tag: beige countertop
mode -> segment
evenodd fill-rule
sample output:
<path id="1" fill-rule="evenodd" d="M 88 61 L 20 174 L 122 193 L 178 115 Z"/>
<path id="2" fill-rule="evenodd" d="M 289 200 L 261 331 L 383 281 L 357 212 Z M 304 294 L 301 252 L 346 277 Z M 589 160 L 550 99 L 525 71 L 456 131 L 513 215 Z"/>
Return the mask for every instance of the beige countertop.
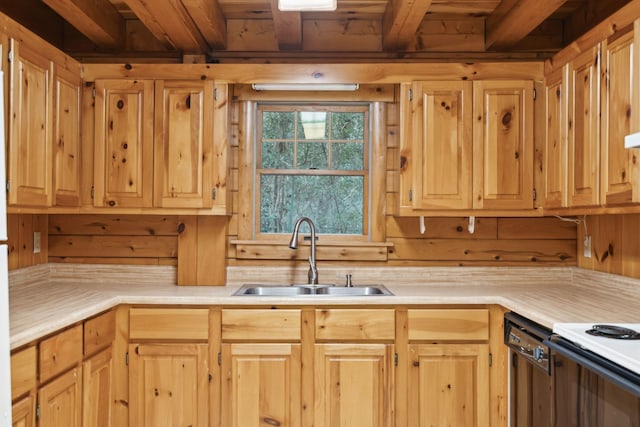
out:
<path id="1" fill-rule="evenodd" d="M 228 267 L 228 285 L 223 287 L 175 286 L 175 267 L 49 264 L 11 272 L 9 276 L 11 345 L 13 349 L 120 304 L 225 305 L 239 306 L 248 305 L 360 305 L 499 304 L 548 327 L 564 322 L 613 322 L 640 323 L 640 280 L 579 269 L 562 267 L 515 268 L 447 267 L 388 267 L 350 270 L 355 283 L 383 283 L 395 296 L 353 297 L 318 296 L 288 297 L 238 297 L 232 295 L 242 283 L 304 283 L 305 269 L 291 270 L 278 267 L 251 270 L 244 267 Z M 344 269 L 326 268 L 321 271 L 322 277 L 334 277 L 324 283 L 340 282 Z"/>

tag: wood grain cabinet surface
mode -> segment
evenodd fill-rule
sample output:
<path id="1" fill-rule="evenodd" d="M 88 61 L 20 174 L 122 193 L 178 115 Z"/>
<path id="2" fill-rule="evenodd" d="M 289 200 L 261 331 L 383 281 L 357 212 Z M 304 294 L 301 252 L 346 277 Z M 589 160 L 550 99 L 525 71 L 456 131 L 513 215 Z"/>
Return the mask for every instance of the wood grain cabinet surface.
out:
<path id="1" fill-rule="evenodd" d="M 36 399 L 34 395 L 29 395 L 12 404 L 12 427 L 35 427 L 36 403 Z"/>
<path id="2" fill-rule="evenodd" d="M 12 39 L 11 48 L 13 58 L 10 71 L 10 86 L 12 90 L 9 97 L 8 148 L 8 179 L 10 183 L 7 200 L 10 205 L 45 207 L 52 205 L 51 167 L 52 161 L 51 135 L 52 131 L 52 62 L 43 55 Z"/>
<path id="3" fill-rule="evenodd" d="M 400 85 L 403 91 L 411 90 L 411 96 L 401 95 L 401 127 L 402 131 L 400 177 L 401 188 L 400 203 L 400 215 L 419 215 L 421 211 L 504 210 L 533 210 L 533 144 L 533 82 L 521 80 L 481 80 L 472 82 L 436 81 L 414 82 L 410 85 Z"/>
<path id="4" fill-rule="evenodd" d="M 43 386 L 41 386 L 38 392 L 38 404 L 40 411 L 39 421 L 38 422 L 40 426 L 55 427 L 82 427 L 82 370 L 78 365 L 70 370 Z"/>

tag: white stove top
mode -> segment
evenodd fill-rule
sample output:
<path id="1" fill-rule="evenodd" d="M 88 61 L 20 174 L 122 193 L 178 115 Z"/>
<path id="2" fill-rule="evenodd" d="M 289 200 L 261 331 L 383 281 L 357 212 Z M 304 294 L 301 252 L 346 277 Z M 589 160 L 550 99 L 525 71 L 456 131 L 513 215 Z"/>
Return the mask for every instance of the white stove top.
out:
<path id="1" fill-rule="evenodd" d="M 585 331 L 592 328 L 595 323 L 558 323 L 553 325 L 553 332 L 595 353 L 636 373 L 640 374 L 640 340 L 624 340 L 595 336 L 586 333 Z M 631 324 L 615 323 L 614 325 L 632 329 L 640 332 L 640 324 Z"/>

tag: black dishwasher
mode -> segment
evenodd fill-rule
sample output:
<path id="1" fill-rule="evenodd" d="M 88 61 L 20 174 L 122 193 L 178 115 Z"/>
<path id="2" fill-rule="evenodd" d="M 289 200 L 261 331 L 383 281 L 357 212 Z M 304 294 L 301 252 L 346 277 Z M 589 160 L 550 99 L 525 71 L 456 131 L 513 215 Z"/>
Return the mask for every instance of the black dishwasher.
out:
<path id="1" fill-rule="evenodd" d="M 554 425 L 554 410 L 553 382 L 550 349 L 543 343 L 551 337 L 551 330 L 515 313 L 505 313 L 504 332 L 504 341 L 510 350 L 510 367 L 509 371 L 510 383 L 510 426 L 515 427 L 545 427 Z"/>

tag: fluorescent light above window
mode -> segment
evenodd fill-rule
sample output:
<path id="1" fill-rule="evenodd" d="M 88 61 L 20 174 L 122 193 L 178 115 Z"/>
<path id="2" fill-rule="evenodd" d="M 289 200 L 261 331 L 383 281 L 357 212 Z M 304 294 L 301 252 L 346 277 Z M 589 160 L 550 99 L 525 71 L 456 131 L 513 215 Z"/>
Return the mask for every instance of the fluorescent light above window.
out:
<path id="1" fill-rule="evenodd" d="M 335 11 L 337 7 L 337 0 L 278 0 L 278 9 L 281 11 Z"/>
<path id="2" fill-rule="evenodd" d="M 348 84 L 332 83 L 324 84 L 320 83 L 316 84 L 312 83 L 303 84 L 293 83 L 264 83 L 262 84 L 252 84 L 252 88 L 257 91 L 355 91 L 359 88 L 359 84 Z"/>

